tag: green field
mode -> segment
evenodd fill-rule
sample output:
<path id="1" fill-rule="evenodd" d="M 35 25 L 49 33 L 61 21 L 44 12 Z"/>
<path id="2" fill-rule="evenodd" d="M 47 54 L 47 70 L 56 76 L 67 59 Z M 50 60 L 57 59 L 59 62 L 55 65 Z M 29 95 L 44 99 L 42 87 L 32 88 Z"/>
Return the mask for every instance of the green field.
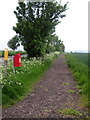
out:
<path id="1" fill-rule="evenodd" d="M 89 53 L 73 53 L 74 56 L 81 62 L 82 62 L 90 67 L 89 61 L 89 57 L 90 57 Z"/>

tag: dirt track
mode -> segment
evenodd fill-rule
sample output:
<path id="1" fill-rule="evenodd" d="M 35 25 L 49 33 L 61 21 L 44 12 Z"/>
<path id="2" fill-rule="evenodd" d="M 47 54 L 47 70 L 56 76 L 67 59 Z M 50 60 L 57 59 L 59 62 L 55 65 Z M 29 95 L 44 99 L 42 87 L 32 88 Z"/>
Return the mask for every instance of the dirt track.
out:
<path id="1" fill-rule="evenodd" d="M 28 95 L 26 98 L 19 102 L 15 105 L 7 109 L 3 109 L 3 117 L 6 118 L 76 118 L 85 117 L 84 113 L 88 110 L 87 109 L 79 105 L 80 100 L 79 102 L 80 97 L 78 94 L 78 90 L 75 88 L 76 84 L 70 72 L 69 71 L 67 64 L 65 63 L 65 59 L 64 55 L 60 55 L 60 56 L 54 63 L 51 67 L 44 75 L 42 79 L 35 87 L 33 92 L 29 94 Z M 64 115 L 60 113 L 58 113 L 58 109 L 60 109 L 61 110 L 65 108 L 71 108 L 76 109 L 82 113 L 83 115 L 78 117 L 69 115 Z M 72 90 L 75 92 L 70 92 L 67 90 Z"/>

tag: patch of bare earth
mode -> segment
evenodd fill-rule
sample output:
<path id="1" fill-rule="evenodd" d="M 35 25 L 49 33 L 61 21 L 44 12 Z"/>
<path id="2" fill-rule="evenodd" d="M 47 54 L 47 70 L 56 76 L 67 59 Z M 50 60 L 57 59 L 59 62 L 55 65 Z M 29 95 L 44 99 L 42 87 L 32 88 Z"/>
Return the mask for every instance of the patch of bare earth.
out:
<path id="1" fill-rule="evenodd" d="M 79 101 L 80 97 L 78 94 L 78 90 L 75 88 L 76 84 L 70 72 L 69 71 L 68 67 L 65 61 L 65 57 L 64 55 L 60 55 L 60 56 L 54 63 L 51 67 L 44 75 L 42 79 L 35 87 L 33 92 L 29 94 L 28 95 L 26 98 L 14 105 L 6 109 L 4 109 L 2 110 L 2 114 L 3 118 L 81 118 L 86 117 L 84 113 L 87 112 L 87 109 L 84 107 L 79 106 Z M 71 115 L 65 115 L 61 113 L 58 112 L 58 110 L 62 110 L 66 108 L 70 108 L 78 110 L 79 111 L 83 114 L 79 116 Z M 69 92 L 71 90 L 74 92 Z"/>

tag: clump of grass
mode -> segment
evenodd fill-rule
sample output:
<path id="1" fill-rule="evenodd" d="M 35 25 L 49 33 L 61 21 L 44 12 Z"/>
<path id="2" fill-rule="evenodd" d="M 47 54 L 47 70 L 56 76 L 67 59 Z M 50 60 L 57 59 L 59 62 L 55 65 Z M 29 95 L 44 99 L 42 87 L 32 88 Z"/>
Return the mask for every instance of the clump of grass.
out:
<path id="1" fill-rule="evenodd" d="M 68 90 L 69 93 L 74 93 L 74 90 Z"/>
<path id="2" fill-rule="evenodd" d="M 60 109 L 56 110 L 59 111 L 57 112 L 64 115 L 77 116 L 81 116 L 83 114 L 79 113 L 81 112 L 77 110 L 72 108 L 65 108 L 61 110 Z"/>
<path id="3" fill-rule="evenodd" d="M 45 109 L 44 112 L 49 112 L 49 110 Z"/>
<path id="4" fill-rule="evenodd" d="M 65 85 L 70 85 L 70 83 L 69 83 L 64 82 L 64 83 L 61 84 Z"/>
<path id="5" fill-rule="evenodd" d="M 58 54 L 54 53 L 53 54 L 47 55 L 42 59 L 43 58 L 37 58 L 39 59 L 33 58 L 29 60 L 27 59 L 22 59 L 22 66 L 20 67 L 16 67 L 15 70 L 15 74 L 13 74 L 12 69 L 11 61 L 8 62 L 8 71 L 7 69 L 8 73 L 7 78 L 4 78 L 3 73 L 2 71 L 2 80 L 0 80 L 0 82 L 2 85 L 2 103 L 3 107 L 7 107 L 15 103 L 20 100 L 28 94 L 29 91 L 30 93 L 33 89 L 33 86 L 38 82 L 44 73 L 50 66 L 52 63 L 54 59 L 58 57 Z"/>

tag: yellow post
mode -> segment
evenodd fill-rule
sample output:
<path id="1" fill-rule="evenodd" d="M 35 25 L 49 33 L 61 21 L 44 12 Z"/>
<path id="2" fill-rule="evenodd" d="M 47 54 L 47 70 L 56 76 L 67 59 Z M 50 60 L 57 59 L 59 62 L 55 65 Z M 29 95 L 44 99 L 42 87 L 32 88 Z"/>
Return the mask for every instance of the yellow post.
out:
<path id="1" fill-rule="evenodd" d="M 5 48 L 4 53 L 4 60 L 8 60 L 8 48 Z"/>
<path id="2" fill-rule="evenodd" d="M 7 77 L 7 68 L 8 56 L 8 48 L 5 48 L 4 53 L 4 77 Z"/>

